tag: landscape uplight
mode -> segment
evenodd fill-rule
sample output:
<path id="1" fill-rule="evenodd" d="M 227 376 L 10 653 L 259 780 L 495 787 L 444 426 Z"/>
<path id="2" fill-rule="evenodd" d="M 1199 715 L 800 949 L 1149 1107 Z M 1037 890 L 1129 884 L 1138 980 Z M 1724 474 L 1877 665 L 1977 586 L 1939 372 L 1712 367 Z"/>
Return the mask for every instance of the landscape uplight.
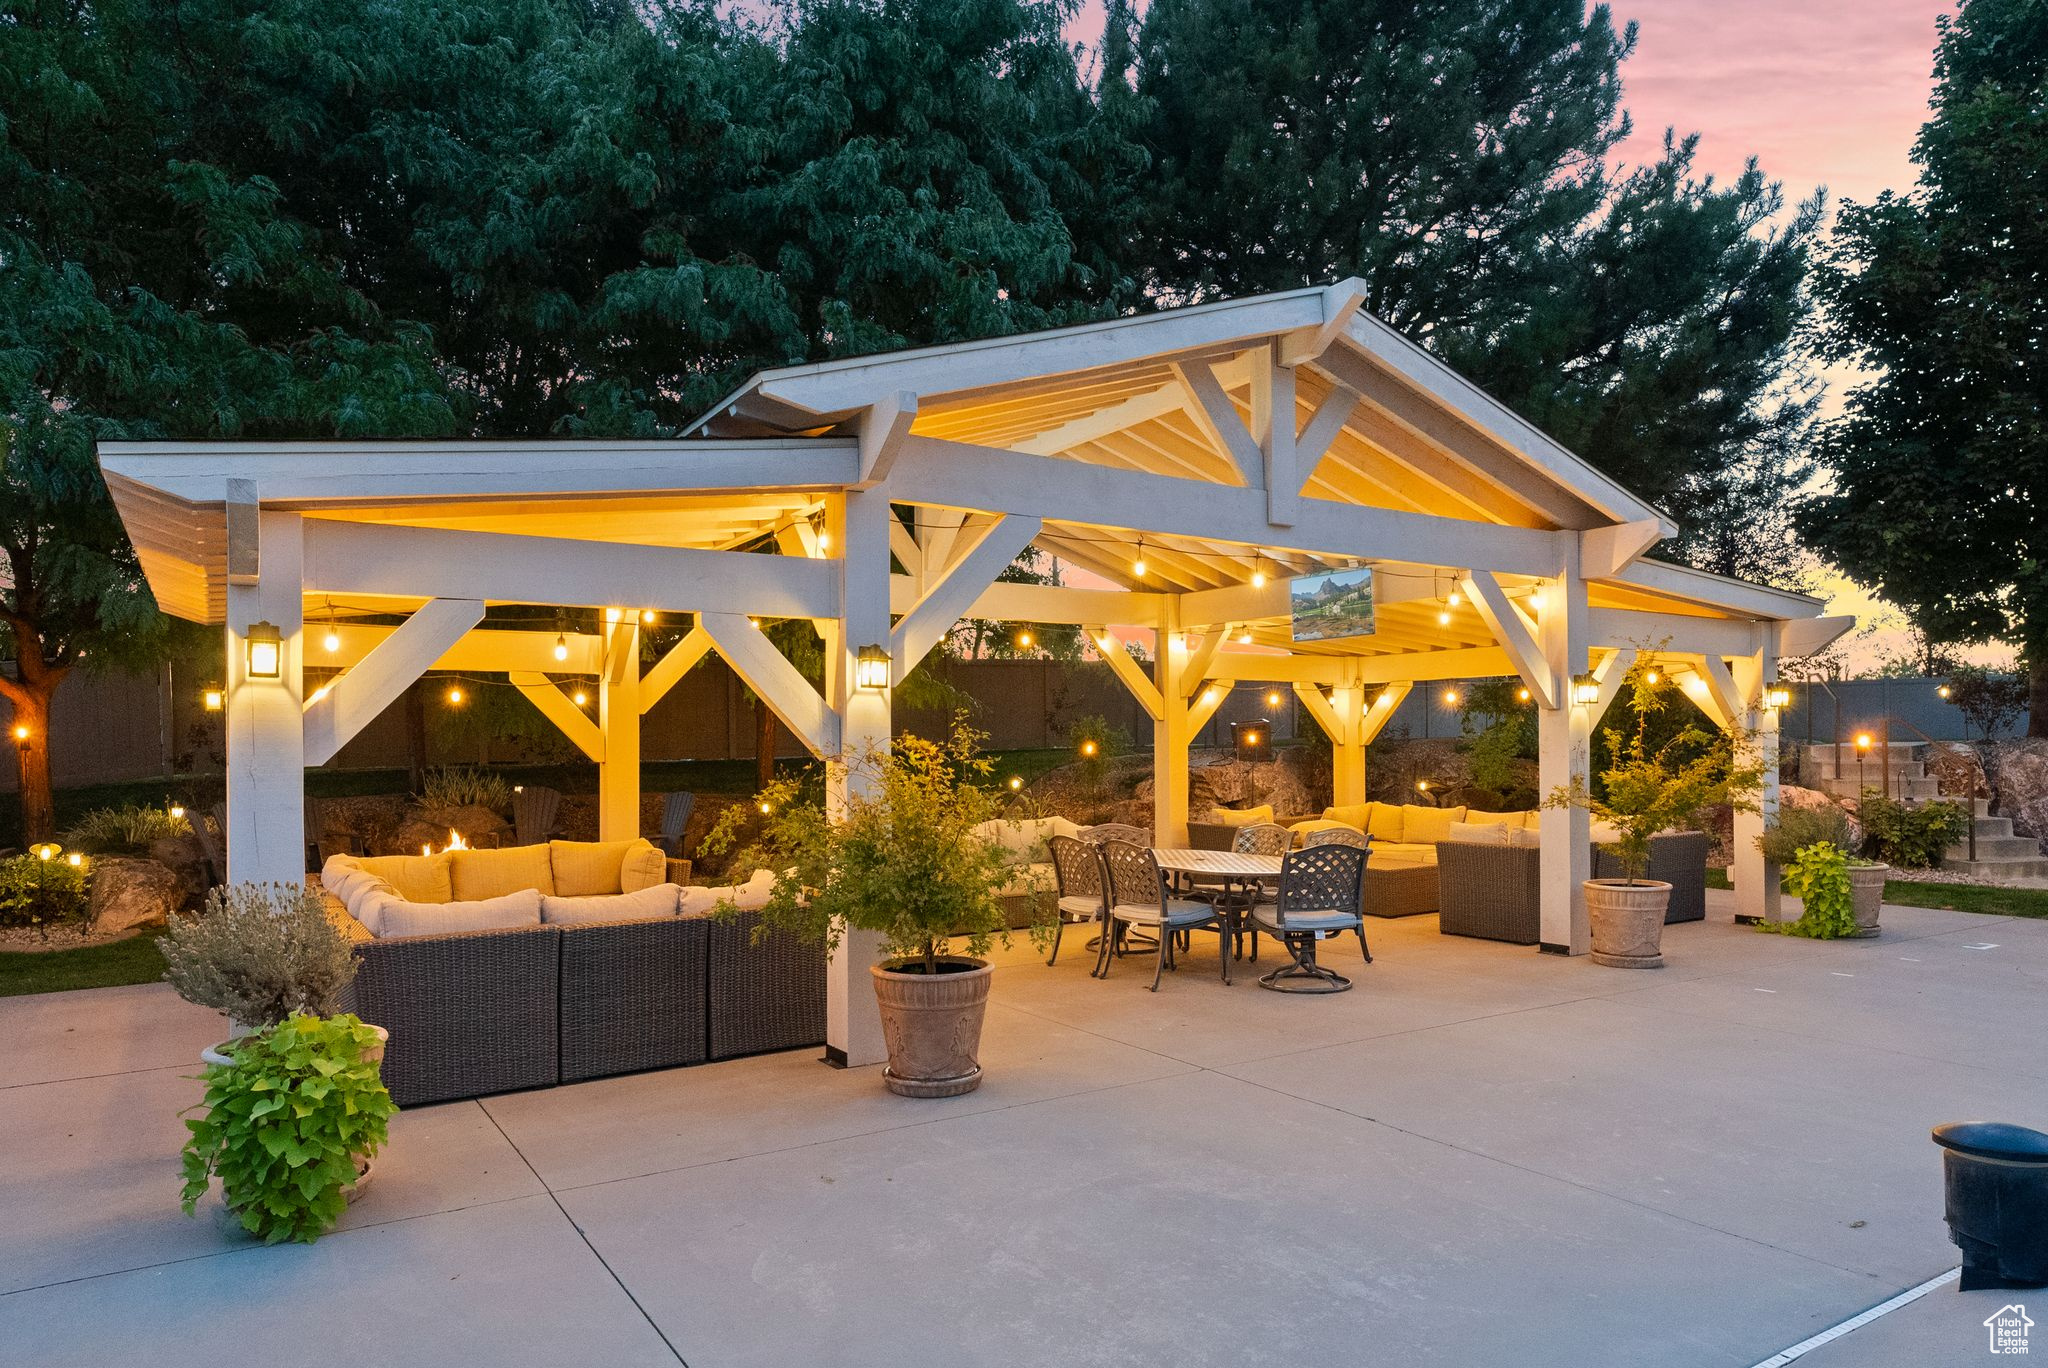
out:
<path id="1" fill-rule="evenodd" d="M 1021 791 L 1024 785 L 1024 781 L 1022 777 L 1012 775 L 1008 781 L 1008 787 L 1013 791 Z"/>
<path id="2" fill-rule="evenodd" d="M 1099 744 L 1094 738 L 1083 739 L 1079 747 L 1079 752 L 1083 758 L 1094 758 L 1099 752 Z"/>

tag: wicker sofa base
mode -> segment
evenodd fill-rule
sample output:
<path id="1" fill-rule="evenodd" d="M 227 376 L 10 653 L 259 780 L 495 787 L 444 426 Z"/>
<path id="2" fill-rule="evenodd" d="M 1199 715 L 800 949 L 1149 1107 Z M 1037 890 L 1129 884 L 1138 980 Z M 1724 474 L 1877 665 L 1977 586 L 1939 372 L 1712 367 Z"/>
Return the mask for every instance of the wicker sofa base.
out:
<path id="1" fill-rule="evenodd" d="M 825 1038 L 825 956 L 779 932 L 754 943 L 758 915 L 743 913 L 729 921 L 689 917 L 378 940 L 354 936 L 359 972 L 344 997 L 343 1007 L 390 1032 L 382 1074 L 395 1102 L 407 1107 L 820 1044 Z"/>
<path id="2" fill-rule="evenodd" d="M 1433 863 L 1374 865 L 1369 858 L 1364 876 L 1364 912 L 1370 916 L 1390 919 L 1429 914 L 1438 910 L 1438 871 Z"/>

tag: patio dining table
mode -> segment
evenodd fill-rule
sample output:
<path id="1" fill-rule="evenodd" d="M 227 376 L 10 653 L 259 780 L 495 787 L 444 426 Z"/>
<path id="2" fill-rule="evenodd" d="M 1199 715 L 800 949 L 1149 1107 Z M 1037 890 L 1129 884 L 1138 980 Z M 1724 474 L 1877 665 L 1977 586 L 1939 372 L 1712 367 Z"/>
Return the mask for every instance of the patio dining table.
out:
<path id="1" fill-rule="evenodd" d="M 1191 884 L 1223 885 L 1224 891 L 1218 905 L 1229 919 L 1232 944 L 1246 928 L 1246 916 L 1256 896 L 1254 886 L 1277 885 L 1281 876 L 1282 856 L 1207 849 L 1175 848 L 1154 848 L 1152 852 L 1162 872 Z"/>

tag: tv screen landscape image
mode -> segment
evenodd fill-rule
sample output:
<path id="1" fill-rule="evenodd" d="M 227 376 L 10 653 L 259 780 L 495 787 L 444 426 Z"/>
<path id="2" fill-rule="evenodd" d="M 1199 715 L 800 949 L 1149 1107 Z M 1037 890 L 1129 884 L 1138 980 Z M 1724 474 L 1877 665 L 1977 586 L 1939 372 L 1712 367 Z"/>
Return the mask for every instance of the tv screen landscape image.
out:
<path id="1" fill-rule="evenodd" d="M 1374 615 L 1373 571 L 1369 566 L 1294 578 L 1290 583 L 1291 636 L 1294 641 L 1328 640 L 1372 635 L 1375 630 Z"/>

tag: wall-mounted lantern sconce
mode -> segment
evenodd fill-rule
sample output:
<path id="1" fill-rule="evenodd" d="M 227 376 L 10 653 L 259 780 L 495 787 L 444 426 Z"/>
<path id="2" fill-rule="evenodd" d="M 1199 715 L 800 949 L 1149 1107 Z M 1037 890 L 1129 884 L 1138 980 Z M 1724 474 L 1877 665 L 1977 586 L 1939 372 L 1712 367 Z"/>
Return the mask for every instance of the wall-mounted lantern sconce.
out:
<path id="1" fill-rule="evenodd" d="M 891 658 L 886 649 L 878 643 L 860 647 L 856 655 L 855 682 L 857 688 L 873 690 L 884 690 L 889 684 Z"/>
<path id="2" fill-rule="evenodd" d="M 259 621 L 250 625 L 246 632 L 247 674 L 251 679 L 274 680 L 281 678 L 281 635 L 278 628 L 267 621 Z"/>
<path id="3" fill-rule="evenodd" d="M 1575 704 L 1591 706 L 1598 703 L 1600 696 L 1600 686 L 1598 681 L 1591 673 L 1574 676 L 1572 683 L 1572 700 Z"/>
<path id="4" fill-rule="evenodd" d="M 1791 700 L 1791 694 L 1789 689 L 1781 685 L 1774 685 L 1766 691 L 1766 702 L 1769 709 L 1778 710 L 1787 707 Z"/>
<path id="5" fill-rule="evenodd" d="M 205 710 L 216 713 L 224 708 L 224 690 L 216 686 L 210 686 L 202 691 L 202 700 Z"/>

